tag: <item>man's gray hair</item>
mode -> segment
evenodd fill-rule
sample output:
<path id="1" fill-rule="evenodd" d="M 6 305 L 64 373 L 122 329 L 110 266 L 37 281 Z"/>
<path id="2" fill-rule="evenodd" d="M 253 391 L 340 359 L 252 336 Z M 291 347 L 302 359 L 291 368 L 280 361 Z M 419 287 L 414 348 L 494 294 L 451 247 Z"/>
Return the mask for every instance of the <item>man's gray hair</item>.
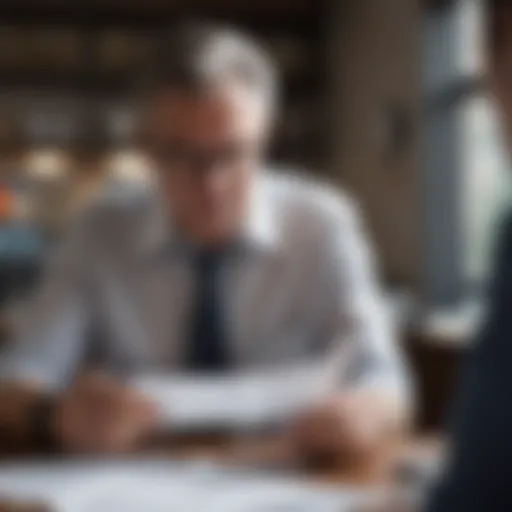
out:
<path id="1" fill-rule="evenodd" d="M 180 88 L 199 92 L 219 83 L 235 81 L 267 97 L 271 102 L 275 102 L 278 86 L 277 71 L 270 57 L 255 39 L 233 27 L 206 23 L 187 23 L 178 25 L 168 31 L 149 75 L 149 90 L 168 88 Z"/>

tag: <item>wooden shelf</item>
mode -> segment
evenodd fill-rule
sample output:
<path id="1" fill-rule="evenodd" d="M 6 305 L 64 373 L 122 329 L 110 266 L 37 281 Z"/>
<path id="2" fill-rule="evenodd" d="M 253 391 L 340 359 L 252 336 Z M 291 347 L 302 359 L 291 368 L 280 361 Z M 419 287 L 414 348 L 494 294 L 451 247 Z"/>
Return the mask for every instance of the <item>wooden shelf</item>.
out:
<path id="1" fill-rule="evenodd" d="M 49 23 L 89 26 L 104 25 L 132 25 L 139 26 L 152 23 L 165 24 L 178 15 L 195 15 L 203 17 L 218 16 L 239 21 L 244 20 L 254 23 L 271 22 L 300 23 L 311 22 L 313 16 L 318 12 L 319 2 L 314 0 L 260 0 L 256 2 L 247 2 L 236 0 L 127 0 L 121 2 L 117 0 L 82 0 L 69 1 L 47 0 L 43 2 L 36 0 L 2 0 L 2 22 L 14 22 L 42 24 Z"/>
<path id="2" fill-rule="evenodd" d="M 76 141 L 78 146 L 103 148 L 109 145 L 107 130 L 96 130 L 104 115 L 104 107 L 111 100 L 129 106 L 135 80 L 162 40 L 163 31 L 180 15 L 195 12 L 206 18 L 221 19 L 246 29 L 263 41 L 283 72 L 284 96 L 283 115 L 297 120 L 277 132 L 276 152 L 283 160 L 298 161 L 311 160 L 324 152 L 320 141 L 318 119 L 326 119 L 325 108 L 320 100 L 325 97 L 329 81 L 324 35 L 324 3 L 313 0 L 260 0 L 256 2 L 242 2 L 238 0 L 105 0 L 44 0 L 3 0 L 0 24 L 0 92 L 33 91 L 49 98 L 65 95 L 91 106 L 91 119 L 79 122 L 91 125 L 78 130 L 83 140 Z M 66 50 L 51 51 L 61 38 Z M 314 134 L 309 130 L 296 130 L 296 126 L 314 127 Z M 10 147 L 12 142 L 5 140 L 3 146 Z M 64 45 L 66 36 L 73 45 Z M 94 104 L 98 111 L 94 120 Z M 44 43 L 40 49 L 37 41 Z"/>

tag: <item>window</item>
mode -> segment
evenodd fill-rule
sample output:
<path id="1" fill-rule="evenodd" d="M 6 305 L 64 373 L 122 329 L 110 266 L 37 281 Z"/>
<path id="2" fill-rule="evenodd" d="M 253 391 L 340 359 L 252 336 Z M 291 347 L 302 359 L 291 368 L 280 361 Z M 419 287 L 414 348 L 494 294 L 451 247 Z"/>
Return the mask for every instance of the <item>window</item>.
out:
<path id="1" fill-rule="evenodd" d="M 454 307 L 483 290 L 490 269 L 492 248 L 498 219 L 511 198 L 507 157 L 501 137 L 494 103 L 483 86 L 485 69 L 484 29 L 486 25 L 484 3 L 480 0 L 460 0 L 449 6 L 429 12 L 426 24 L 424 72 L 427 108 L 426 151 L 424 174 L 426 205 L 426 236 L 427 264 L 425 284 L 430 309 Z"/>
<path id="2" fill-rule="evenodd" d="M 480 287 L 486 280 L 490 269 L 496 229 L 496 225 L 512 197 L 510 184 L 508 163 L 499 131 L 494 102 L 484 93 L 476 93 L 461 101 L 459 115 L 461 138 L 462 177 L 461 222 L 463 232 L 464 278 L 470 286 Z"/>

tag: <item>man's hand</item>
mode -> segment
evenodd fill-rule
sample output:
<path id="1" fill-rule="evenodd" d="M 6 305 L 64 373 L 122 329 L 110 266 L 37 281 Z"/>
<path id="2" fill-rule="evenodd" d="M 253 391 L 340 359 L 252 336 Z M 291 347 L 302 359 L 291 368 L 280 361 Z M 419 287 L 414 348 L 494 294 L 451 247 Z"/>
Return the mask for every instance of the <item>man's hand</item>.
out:
<path id="1" fill-rule="evenodd" d="M 384 397 L 368 392 L 352 392 L 338 395 L 329 399 L 306 411 L 298 419 L 292 427 L 292 441 L 298 454 L 306 460 L 318 461 L 326 461 L 337 464 L 367 459 L 377 452 L 386 440 L 396 424 L 395 418 L 392 413 L 392 408 L 385 404 Z"/>
<path id="2" fill-rule="evenodd" d="M 126 388 L 106 376 L 96 374 L 82 377 L 76 383 L 62 398 L 57 408 L 52 427 L 57 439 L 66 451 L 82 453 L 122 453 L 131 449 L 156 427 L 156 410 L 152 403 L 132 390 Z"/>

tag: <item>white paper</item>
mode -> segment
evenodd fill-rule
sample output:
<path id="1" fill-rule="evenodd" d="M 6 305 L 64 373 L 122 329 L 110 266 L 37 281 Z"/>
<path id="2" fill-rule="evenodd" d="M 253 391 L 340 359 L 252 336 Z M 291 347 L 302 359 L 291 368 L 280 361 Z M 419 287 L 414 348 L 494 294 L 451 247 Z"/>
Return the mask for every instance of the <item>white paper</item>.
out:
<path id="1" fill-rule="evenodd" d="M 141 375 L 133 378 L 131 384 L 139 391 L 155 401 L 158 407 L 163 425 L 170 425 L 174 429 L 218 427 L 250 427 L 275 423 L 287 418 L 324 397 L 332 385 L 324 368 L 317 366 L 287 368 L 283 370 L 230 374 L 220 377 L 191 376 Z"/>
<path id="2" fill-rule="evenodd" d="M 235 472 L 218 467 L 187 464 L 144 461 L 143 462 L 91 463 L 20 465 L 13 467 L 0 467 L 0 495 L 13 500 L 36 499 L 51 507 L 56 512 L 165 512 L 176 511 L 199 512 L 207 510 L 213 512 L 350 512 L 354 505 L 370 498 L 374 493 L 343 489 L 326 489 L 307 484 L 300 480 L 241 470 Z"/>

